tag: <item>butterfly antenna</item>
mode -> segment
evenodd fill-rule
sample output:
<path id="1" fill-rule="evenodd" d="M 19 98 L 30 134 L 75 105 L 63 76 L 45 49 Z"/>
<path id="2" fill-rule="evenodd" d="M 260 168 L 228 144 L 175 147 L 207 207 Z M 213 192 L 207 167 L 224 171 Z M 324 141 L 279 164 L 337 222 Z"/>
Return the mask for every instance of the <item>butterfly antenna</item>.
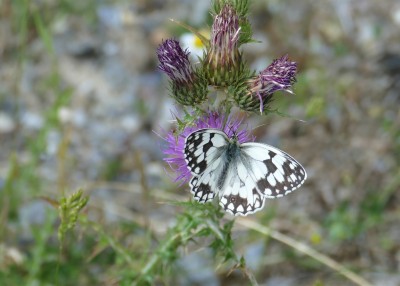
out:
<path id="1" fill-rule="evenodd" d="M 229 131 L 227 135 L 229 136 L 227 137 L 233 138 L 237 138 L 237 134 L 238 135 L 236 131 L 233 127 L 235 126 L 232 125 L 228 125 Z M 231 133 L 231 137 L 230 135 Z"/>
<path id="2" fill-rule="evenodd" d="M 305 123 L 309 122 L 306 120 L 295 118 L 295 117 L 283 112 L 282 112 L 277 109 L 273 109 L 275 110 L 270 110 L 271 113 L 274 113 L 280 116 L 287 118 L 294 119 L 296 121 L 303 122 L 301 123 Z"/>
<path id="3" fill-rule="evenodd" d="M 232 131 L 232 125 L 227 125 L 228 129 L 228 133 L 229 135 Z"/>
<path id="4" fill-rule="evenodd" d="M 253 128 L 251 129 L 254 131 L 256 129 L 267 125 L 267 123 L 263 123 L 265 124 L 261 124 L 257 126 L 256 126 Z"/>

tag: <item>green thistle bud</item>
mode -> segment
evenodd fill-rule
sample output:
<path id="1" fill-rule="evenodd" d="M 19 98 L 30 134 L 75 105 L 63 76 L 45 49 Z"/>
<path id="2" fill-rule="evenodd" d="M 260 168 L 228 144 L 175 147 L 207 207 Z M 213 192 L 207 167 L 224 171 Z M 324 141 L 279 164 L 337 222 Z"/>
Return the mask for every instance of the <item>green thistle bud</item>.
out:
<path id="1" fill-rule="evenodd" d="M 216 86 L 228 86 L 238 79 L 245 67 L 245 66 L 242 60 L 242 55 L 238 48 L 239 48 L 239 40 L 241 29 L 239 23 L 239 17 L 231 4 L 225 4 L 219 13 L 214 18 L 211 35 L 210 45 L 207 50 L 205 59 L 203 61 L 204 72 L 209 84 Z"/>

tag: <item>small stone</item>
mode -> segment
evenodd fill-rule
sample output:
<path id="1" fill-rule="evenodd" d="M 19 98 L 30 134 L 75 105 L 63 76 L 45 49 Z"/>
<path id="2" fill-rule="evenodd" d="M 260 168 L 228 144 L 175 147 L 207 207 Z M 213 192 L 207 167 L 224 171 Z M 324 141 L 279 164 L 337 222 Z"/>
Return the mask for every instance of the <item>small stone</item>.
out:
<path id="1" fill-rule="evenodd" d="M 1 112 L 0 115 L 0 133 L 7 133 L 12 132 L 15 128 L 15 123 L 13 119 L 7 114 L 3 112 Z"/>

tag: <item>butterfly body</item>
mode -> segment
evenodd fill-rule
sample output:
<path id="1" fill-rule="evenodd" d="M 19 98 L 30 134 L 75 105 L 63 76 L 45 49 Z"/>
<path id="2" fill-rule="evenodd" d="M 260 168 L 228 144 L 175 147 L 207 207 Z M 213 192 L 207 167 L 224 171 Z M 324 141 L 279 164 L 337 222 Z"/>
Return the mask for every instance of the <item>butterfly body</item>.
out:
<path id="1" fill-rule="evenodd" d="M 264 206 L 265 198 L 274 198 L 283 196 L 298 188 L 306 180 L 306 172 L 300 164 L 288 154 L 270 145 L 252 142 L 240 143 L 236 135 L 230 138 L 222 131 L 215 129 L 202 129 L 192 133 L 186 138 L 184 152 L 187 165 L 193 176 L 190 184 L 194 199 L 202 203 L 212 200 L 215 196 L 219 197 L 221 206 L 227 211 L 235 215 L 246 215 L 260 210 Z"/>
<path id="2" fill-rule="evenodd" d="M 236 162 L 240 156 L 240 147 L 238 146 L 236 138 L 232 140 L 229 140 L 229 142 L 226 146 L 222 147 L 221 146 L 222 159 L 221 157 L 222 163 L 222 168 L 220 176 L 218 178 L 217 186 L 219 190 L 223 189 L 226 179 L 227 176 L 230 168 L 235 165 Z"/>

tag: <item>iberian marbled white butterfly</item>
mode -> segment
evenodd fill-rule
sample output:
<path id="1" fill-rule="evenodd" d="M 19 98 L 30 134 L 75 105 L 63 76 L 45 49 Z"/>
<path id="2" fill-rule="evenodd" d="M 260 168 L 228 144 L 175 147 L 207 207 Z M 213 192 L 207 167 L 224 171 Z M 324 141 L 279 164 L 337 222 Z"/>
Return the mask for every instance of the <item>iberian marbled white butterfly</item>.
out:
<path id="1" fill-rule="evenodd" d="M 276 198 L 281 197 L 293 191 L 302 185 L 307 177 L 305 169 L 291 156 L 275 147 L 262 143 L 248 142 L 240 144 L 235 135 L 230 138 L 222 131 L 217 129 L 200 129 L 188 135 L 185 141 L 184 154 L 187 165 L 193 175 L 190 184 L 194 199 L 202 203 L 210 201 L 216 196 L 219 198 L 221 207 L 232 214 L 245 216 L 258 211 L 262 209 L 266 198 Z"/>

